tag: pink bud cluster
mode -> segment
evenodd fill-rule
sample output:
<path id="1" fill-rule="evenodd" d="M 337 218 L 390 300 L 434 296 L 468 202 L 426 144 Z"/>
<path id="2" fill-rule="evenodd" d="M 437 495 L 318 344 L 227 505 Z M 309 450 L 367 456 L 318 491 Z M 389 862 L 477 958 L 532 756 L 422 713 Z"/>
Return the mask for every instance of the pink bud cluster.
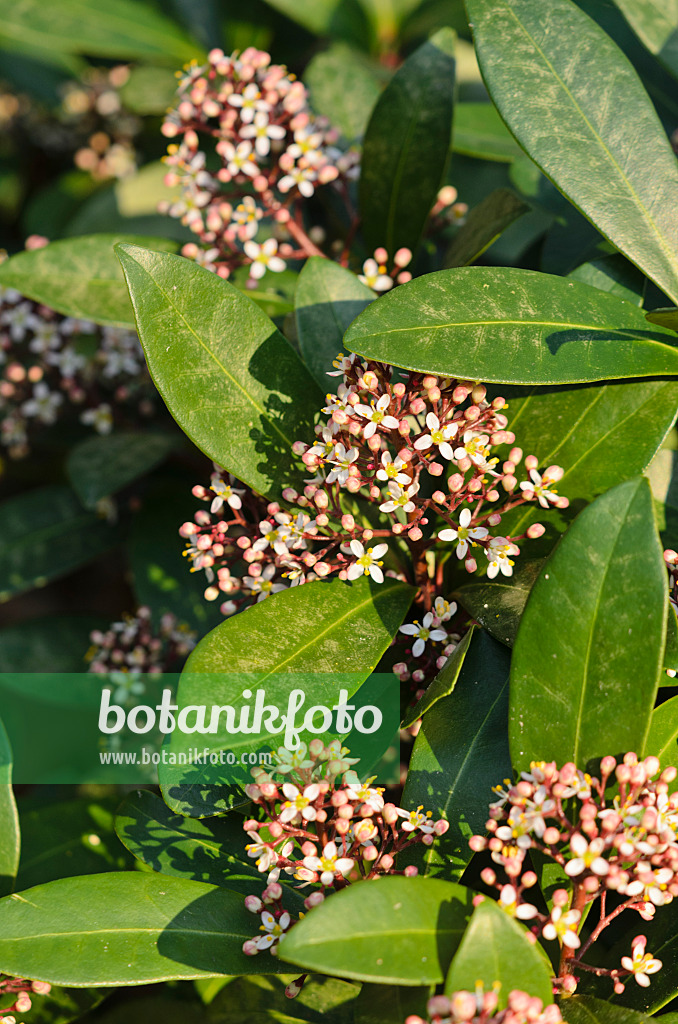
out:
<path id="1" fill-rule="evenodd" d="M 314 739 L 308 748 L 302 743 L 296 752 L 280 747 L 276 756 L 277 765 L 268 771 L 253 769 L 254 784 L 247 785 L 246 794 L 261 810 L 260 820 L 248 819 L 243 825 L 251 842 L 246 846 L 248 857 L 255 859 L 259 872 L 268 873 L 268 885 L 261 900 L 248 895 L 245 906 L 262 917 L 261 935 L 245 942 L 244 953 L 254 955 L 266 948 L 274 952 L 282 935 L 294 922 L 282 905 L 283 888 L 278 881 L 282 873 L 294 877 L 306 891 L 312 887 L 304 902 L 307 911 L 320 904 L 329 895 L 353 883 L 389 874 L 417 875 L 414 865 L 397 872 L 396 861 L 398 854 L 418 842 L 430 845 L 450 827 L 445 820 L 435 821 L 420 807 L 410 812 L 384 801 L 383 789 L 372 786 L 373 778 L 362 784 L 350 767 L 358 763 L 337 740 L 325 747 L 321 739 Z"/>
<path id="2" fill-rule="evenodd" d="M 134 616 L 125 615 L 122 621 L 112 623 L 107 631 L 95 630 L 90 634 L 92 646 L 87 655 L 89 671 L 98 674 L 120 673 L 157 675 L 181 667 L 181 662 L 196 645 L 197 635 L 170 613 L 162 615 L 158 629 L 153 625 L 151 611 L 148 607 L 142 605 Z"/>
<path id="3" fill-rule="evenodd" d="M 473 836 L 469 842 L 473 851 L 489 850 L 493 861 L 502 868 L 509 882 L 498 880 L 495 870 L 488 867 L 481 872 L 484 883 L 498 890 L 500 905 L 515 918 L 532 923 L 532 932 L 548 941 L 557 940 L 561 947 L 561 981 L 565 991 L 575 991 L 577 971 L 592 971 L 612 977 L 616 991 L 623 991 L 622 976 L 632 973 L 640 985 L 649 984 L 648 976 L 662 966 L 643 950 L 636 957 L 635 942 L 633 967 L 623 962 L 621 970 L 603 970 L 584 963 L 581 958 L 606 927 L 626 909 L 636 910 L 644 920 L 651 920 L 657 908 L 669 904 L 678 893 L 678 791 L 668 792 L 678 772 L 673 766 L 661 770 L 656 756 L 639 761 L 634 753 L 627 753 L 620 764 L 610 755 L 600 761 L 600 778 L 589 776 L 569 763 L 558 769 L 555 763 L 533 762 L 516 783 L 494 789 L 499 799 L 490 806 L 489 837 Z M 534 849 L 558 863 L 569 880 L 570 889 L 558 889 L 553 895 L 550 915 L 542 914 L 526 894 L 538 881 L 534 871 L 523 871 L 525 856 Z M 579 930 L 586 905 L 599 899 L 599 920 L 582 946 Z M 610 891 L 615 895 L 615 907 L 608 912 L 605 902 Z"/>
<path id="4" fill-rule="evenodd" d="M 43 995 L 49 995 L 52 986 L 48 983 L 0 975 L 0 999 L 4 1004 L 8 997 L 13 997 L 14 1001 L 4 1006 L 0 1014 L 0 1024 L 16 1024 L 16 1019 L 12 1014 L 17 1013 L 23 1014 L 31 1010 L 32 1003 L 30 994 Z"/>
<path id="5" fill-rule="evenodd" d="M 554 1004 L 544 1007 L 541 1000 L 520 990 L 512 990 L 508 996 L 508 1006 L 503 1010 L 497 1011 L 499 984 L 488 992 L 484 991 L 482 985 L 478 984 L 474 993 L 462 990 L 448 995 L 435 995 L 428 1000 L 426 1020 L 417 1015 L 411 1015 L 406 1018 L 405 1024 L 562 1024 L 562 1017 L 559 1008 Z"/>
<path id="6" fill-rule="evenodd" d="M 200 245 L 188 243 L 181 252 L 227 278 L 237 266 L 248 265 L 252 282 L 269 270 L 278 272 L 286 268 L 284 260 L 322 254 L 305 230 L 299 200 L 311 198 L 316 188 L 335 181 L 341 193 L 346 194 L 346 178 L 353 176 L 358 158 L 355 152 L 342 153 L 335 145 L 338 136 L 323 118 L 315 118 L 308 107 L 306 87 L 284 66 L 272 64 L 270 54 L 252 47 L 227 57 L 219 48 L 211 51 L 206 65 L 189 64 L 180 78 L 177 106 L 168 113 L 161 130 L 168 139 L 182 139 L 168 147 L 166 185 L 181 188 L 179 199 L 161 204 L 160 211 L 181 219 L 198 238 Z M 260 244 L 254 240 L 266 220 L 277 234 Z M 215 153 L 219 166 L 212 171 L 212 159 L 201 146 L 201 137 Z"/>
<path id="7" fill-rule="evenodd" d="M 62 316 L 50 309 L 26 298 L 12 288 L 0 288 L 0 443 L 12 458 L 23 458 L 29 453 L 29 437 L 71 412 L 76 414 L 81 422 L 101 434 L 108 434 L 116 423 L 123 425 L 151 416 L 154 411 L 154 391 L 145 367 L 142 349 L 135 333 Z"/>

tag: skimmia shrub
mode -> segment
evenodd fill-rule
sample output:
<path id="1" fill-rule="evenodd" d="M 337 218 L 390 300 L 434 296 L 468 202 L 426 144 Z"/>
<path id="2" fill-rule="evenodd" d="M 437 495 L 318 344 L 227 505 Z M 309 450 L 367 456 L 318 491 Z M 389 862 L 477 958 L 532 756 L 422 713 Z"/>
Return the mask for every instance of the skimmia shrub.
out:
<path id="1" fill-rule="evenodd" d="M 67 149 L 80 171 L 57 185 L 75 206 L 74 220 L 47 218 L 49 194 L 16 219 L 41 234 L 0 264 L 0 418 L 10 496 L 0 504 L 0 600 L 18 595 L 0 644 L 0 1024 L 135 1019 L 356 1024 L 643 1024 L 678 1007 L 678 525 L 674 420 L 678 411 L 678 168 L 675 151 L 675 11 L 668 1 L 469 0 L 452 14 L 459 40 L 433 4 L 261 4 L 261 32 L 228 14 L 222 40 L 201 5 L 179 5 L 205 49 L 158 8 L 115 0 L 97 12 L 57 0 L 58 20 L 21 4 L 5 13 L 7 39 L 28 37 L 35 62 L 63 21 L 70 41 L 57 101 L 72 111 Z M 47 584 L 35 616 L 25 619 L 29 591 Z M 25 120 L 0 92 L 14 132 Z M 483 86 L 468 58 L 472 37 Z M 99 56 L 112 67 L 83 72 Z"/>

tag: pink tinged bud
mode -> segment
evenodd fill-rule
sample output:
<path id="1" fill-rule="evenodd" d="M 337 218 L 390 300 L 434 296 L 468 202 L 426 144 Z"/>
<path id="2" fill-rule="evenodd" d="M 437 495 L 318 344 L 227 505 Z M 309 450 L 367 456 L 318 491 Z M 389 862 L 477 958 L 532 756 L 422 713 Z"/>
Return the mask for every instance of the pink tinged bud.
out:
<path id="1" fill-rule="evenodd" d="M 301 846 L 301 850 L 305 857 L 308 856 L 317 856 L 317 849 L 313 842 L 305 841 Z"/>
<path id="2" fill-rule="evenodd" d="M 560 840 L 560 834 L 557 828 L 550 826 L 545 830 L 543 838 L 546 845 L 556 845 Z"/>
<path id="3" fill-rule="evenodd" d="M 477 563 L 474 557 L 470 557 L 465 560 L 464 566 L 467 572 L 471 574 L 477 570 Z"/>
<path id="4" fill-rule="evenodd" d="M 406 386 L 401 382 L 397 382 L 393 387 L 393 393 L 396 397 L 401 398 L 406 394 Z"/>
<path id="5" fill-rule="evenodd" d="M 386 803 L 383 808 L 382 813 L 382 817 L 385 823 L 390 825 L 395 824 L 398 820 L 397 810 L 394 804 L 390 803 Z"/>
<path id="6" fill-rule="evenodd" d="M 469 422 L 476 422 L 480 418 L 481 410 L 475 405 L 473 405 L 464 410 L 464 418 Z"/>
<path id="7" fill-rule="evenodd" d="M 426 404 L 423 398 L 419 397 L 415 397 L 410 404 L 410 410 L 414 415 L 418 415 L 426 409 Z"/>
<path id="8" fill-rule="evenodd" d="M 407 247 L 402 247 L 395 252 L 394 261 L 395 266 L 402 268 L 408 266 L 412 259 L 412 253 Z"/>
<path id="9" fill-rule="evenodd" d="M 306 450 L 308 446 L 305 442 L 301 441 L 295 441 L 292 446 L 293 453 L 299 456 L 299 455 L 303 455 Z"/>
<path id="10" fill-rule="evenodd" d="M 510 460 L 506 460 L 502 465 L 502 469 L 505 474 L 514 474 L 516 468 L 516 464 Z"/>
<path id="11" fill-rule="evenodd" d="M 472 462 L 470 458 L 465 456 L 457 461 L 457 465 L 464 474 L 471 468 Z"/>
<path id="12" fill-rule="evenodd" d="M 293 502 L 297 500 L 299 496 L 298 492 L 292 487 L 287 487 L 283 489 L 282 494 L 283 499 L 290 502 Z"/>
<path id="13" fill-rule="evenodd" d="M 499 430 L 492 433 L 490 437 L 490 441 L 492 445 L 498 445 L 502 444 L 509 443 L 509 439 L 508 432 L 503 430 Z"/>
<path id="14" fill-rule="evenodd" d="M 541 523 L 536 523 L 528 527 L 527 534 L 528 538 L 532 539 L 536 539 L 542 536 L 545 532 L 545 528 Z"/>
<path id="15" fill-rule="evenodd" d="M 418 869 L 415 865 L 410 865 L 405 868 L 404 873 L 405 877 L 416 877 L 418 874 Z"/>
<path id="16" fill-rule="evenodd" d="M 486 499 L 491 502 L 496 502 L 500 497 L 499 493 L 496 489 L 492 489 L 487 492 Z"/>
<path id="17" fill-rule="evenodd" d="M 478 493 L 482 488 L 482 481 L 478 478 L 474 478 L 469 481 L 468 485 L 468 490 L 472 493 Z"/>
<path id="18" fill-rule="evenodd" d="M 252 956 L 256 955 L 259 951 L 255 941 L 250 939 L 245 941 L 242 948 L 244 954 L 248 956 Z"/>
<path id="19" fill-rule="evenodd" d="M 524 887 L 530 888 L 534 886 L 538 882 L 538 878 L 534 871 L 528 871 L 523 874 L 521 881 Z"/>
<path id="20" fill-rule="evenodd" d="M 215 586 L 209 586 L 204 592 L 204 599 L 210 602 L 215 600 L 219 597 L 220 593 L 219 588 Z"/>
<path id="21" fill-rule="evenodd" d="M 317 455 L 309 452 L 305 452 L 302 456 L 302 460 L 304 464 L 309 468 L 313 468 L 317 467 L 321 463 Z"/>
<path id="22" fill-rule="evenodd" d="M 449 997 L 442 995 L 438 995 L 429 999 L 427 1003 L 427 1012 L 430 1017 L 444 1017 L 449 1015 L 451 1006 Z M 476 1011 L 474 1001 L 474 1008 L 470 1016 L 474 1015 Z"/>
<path id="23" fill-rule="evenodd" d="M 336 822 L 335 826 L 337 834 L 343 835 L 347 833 L 350 829 L 351 825 L 349 820 L 340 818 Z"/>
<path id="24" fill-rule="evenodd" d="M 489 516 L 487 521 L 489 525 L 493 527 L 497 526 L 501 523 L 502 517 L 500 513 L 495 512 Z"/>
<path id="25" fill-rule="evenodd" d="M 316 524 L 321 527 L 327 526 L 329 522 L 329 516 L 325 513 L 319 513 L 316 518 Z"/>
<path id="26" fill-rule="evenodd" d="M 464 478 L 460 473 L 455 473 L 449 477 L 447 482 L 448 488 L 451 493 L 457 493 L 464 487 Z"/>
<path id="27" fill-rule="evenodd" d="M 348 531 L 352 531 L 355 527 L 355 520 L 352 515 L 347 513 L 342 516 L 341 520 L 341 524 L 344 529 Z"/>
<path id="28" fill-rule="evenodd" d="M 244 550 L 251 546 L 251 539 L 245 536 L 242 536 L 237 539 L 236 543 L 237 547 Z"/>
<path id="29" fill-rule="evenodd" d="M 329 497 L 324 491 L 318 490 L 313 498 L 315 504 L 317 508 L 322 510 L 326 509 L 329 505 Z"/>
<path id="30" fill-rule="evenodd" d="M 398 427 L 398 432 L 401 436 L 406 437 L 411 433 L 411 427 L 406 419 L 400 419 Z"/>
<path id="31" fill-rule="evenodd" d="M 387 262 L 388 258 L 388 254 L 387 250 L 383 247 L 378 247 L 374 252 L 374 258 L 379 264 L 383 264 Z"/>
<path id="32" fill-rule="evenodd" d="M 381 438 L 377 433 L 368 439 L 367 443 L 368 447 L 371 451 L 376 452 L 380 450 L 381 446 Z"/>
<path id="33" fill-rule="evenodd" d="M 464 402 L 467 398 L 469 394 L 469 388 L 463 385 L 459 385 L 452 391 L 452 401 L 456 404 L 460 404 Z"/>
<path id="34" fill-rule="evenodd" d="M 422 843 L 427 846 L 432 846 L 434 841 L 433 835 L 429 834 L 424 834 L 421 838 Z"/>
<path id="35" fill-rule="evenodd" d="M 423 534 L 420 528 L 415 526 L 409 531 L 408 536 L 411 541 L 415 542 L 421 540 Z"/>
<path id="36" fill-rule="evenodd" d="M 247 910 L 253 913 L 259 913 L 263 906 L 262 901 L 257 897 L 253 895 L 248 895 L 245 899 L 245 906 Z"/>
<path id="37" fill-rule="evenodd" d="M 283 891 L 281 885 L 277 882 L 273 882 L 267 886 L 263 893 L 264 899 L 279 900 L 282 896 Z"/>
<path id="38" fill-rule="evenodd" d="M 428 400 L 433 403 L 439 401 L 441 397 L 441 393 L 440 389 L 436 384 L 434 386 L 428 389 L 427 396 Z"/>
<path id="39" fill-rule="evenodd" d="M 199 528 L 193 523 L 189 522 L 186 522 L 180 527 L 179 532 L 180 536 L 186 538 L 194 535 L 199 532 Z"/>
<path id="40" fill-rule="evenodd" d="M 353 810 L 351 805 L 348 803 L 339 807 L 337 812 L 340 819 L 350 820 L 353 815 Z"/>
<path id="41" fill-rule="evenodd" d="M 477 384 L 473 389 L 471 395 L 472 399 L 475 404 L 479 404 L 486 398 L 487 390 L 485 386 L 481 384 Z"/>
<path id="42" fill-rule="evenodd" d="M 346 485 L 346 489 L 351 493 L 357 493 L 361 489 L 362 483 L 361 479 L 358 477 L 350 476 L 348 480 Z"/>
<path id="43" fill-rule="evenodd" d="M 312 909 L 312 908 L 320 905 L 324 901 L 325 897 L 323 893 L 318 891 L 310 894 L 304 901 L 304 903 L 307 909 Z"/>
<path id="44" fill-rule="evenodd" d="M 528 471 L 534 470 L 538 468 L 539 462 L 536 456 L 532 455 L 528 455 L 525 460 L 525 466 Z"/>
<path id="45" fill-rule="evenodd" d="M 555 483 L 562 479 L 565 470 L 561 467 L 556 465 L 550 465 L 545 471 L 544 476 L 548 478 L 551 483 Z"/>
<path id="46" fill-rule="evenodd" d="M 560 509 L 564 509 L 568 508 L 570 503 L 568 498 L 564 496 L 559 496 L 555 503 L 555 507 Z"/>
<path id="47" fill-rule="evenodd" d="M 269 831 L 272 837 L 276 839 L 282 836 L 284 830 L 280 822 L 274 821 L 269 826 Z M 262 786 L 262 790 L 266 787 Z"/>
<path id="48" fill-rule="evenodd" d="M 324 562 L 319 562 L 314 565 L 314 570 L 320 577 L 324 577 L 328 575 L 331 571 L 331 566 Z"/>
<path id="49" fill-rule="evenodd" d="M 514 475 L 510 474 L 506 474 L 502 479 L 502 486 L 508 493 L 512 493 L 515 489 L 518 483 L 517 479 Z"/>
<path id="50" fill-rule="evenodd" d="M 484 883 L 489 886 L 494 886 L 496 882 L 496 874 L 493 869 L 488 867 L 482 870 L 481 874 L 481 878 Z"/>
<path id="51" fill-rule="evenodd" d="M 597 892 L 600 884 L 598 878 L 591 876 L 583 880 L 583 885 L 585 892 L 591 894 Z"/>
<path id="52" fill-rule="evenodd" d="M 377 848 L 373 845 L 369 845 L 364 848 L 362 854 L 363 858 L 369 862 L 376 860 L 378 856 L 378 852 Z"/>
<path id="53" fill-rule="evenodd" d="M 671 549 L 665 549 L 663 555 L 664 553 L 664 559 L 667 563 L 671 565 L 675 565 L 678 561 L 678 554 L 675 550 Z"/>
<path id="54" fill-rule="evenodd" d="M 428 463 L 427 470 L 430 475 L 436 477 L 443 475 L 444 468 L 442 464 L 436 462 Z"/>
<path id="55" fill-rule="evenodd" d="M 445 502 L 446 498 L 445 494 L 441 490 L 437 490 L 433 492 L 432 499 L 435 503 L 441 504 Z"/>

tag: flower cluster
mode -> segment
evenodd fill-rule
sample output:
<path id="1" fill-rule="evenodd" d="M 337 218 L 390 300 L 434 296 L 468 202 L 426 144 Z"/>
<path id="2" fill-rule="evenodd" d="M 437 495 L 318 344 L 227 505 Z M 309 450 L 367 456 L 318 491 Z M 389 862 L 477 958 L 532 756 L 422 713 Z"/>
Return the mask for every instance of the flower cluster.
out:
<path id="1" fill-rule="evenodd" d="M 180 624 L 174 615 L 170 613 L 163 615 L 158 629 L 154 628 L 150 608 L 141 606 L 135 616 L 125 615 L 122 621 L 115 622 L 104 632 L 95 629 L 90 635 L 92 646 L 86 657 L 89 662 L 89 671 L 98 674 L 114 674 L 119 687 L 114 696 L 116 703 L 125 704 L 131 694 L 144 693 L 144 684 L 134 679 L 142 674 L 159 675 L 176 667 L 190 652 L 195 646 L 198 637 L 184 624 Z"/>
<path id="2" fill-rule="evenodd" d="M 77 168 L 88 173 L 97 181 L 126 178 L 136 170 L 137 156 L 133 140 L 142 128 L 142 120 L 125 108 L 120 91 L 130 77 L 130 68 L 125 65 L 118 65 L 108 69 L 88 67 L 81 80 L 68 82 L 63 86 L 60 119 L 64 129 L 70 129 L 72 143 L 78 144 L 73 159 Z"/>
<path id="3" fill-rule="evenodd" d="M 498 985 L 488 992 L 483 991 L 483 987 L 479 982 L 474 993 L 463 991 L 454 992 L 450 996 L 436 995 L 429 999 L 427 1005 L 427 1021 L 417 1015 L 411 1015 L 406 1018 L 405 1024 L 465 1024 L 562 1024 L 562 1017 L 559 1008 L 554 1004 L 544 1007 L 541 1000 L 520 990 L 514 990 L 509 993 L 506 1009 L 498 1011 Z"/>
<path id="4" fill-rule="evenodd" d="M 211 51 L 206 65 L 189 64 L 180 78 L 177 106 L 167 114 L 161 131 L 169 139 L 181 139 L 168 147 L 166 185 L 181 188 L 178 200 L 161 204 L 161 211 L 179 219 L 197 235 L 200 245 L 188 243 L 181 252 L 227 278 L 237 266 L 248 265 L 250 280 L 255 281 L 267 271 L 284 271 L 286 259 L 322 254 L 305 230 L 298 200 L 311 198 L 318 187 L 334 182 L 346 195 L 346 179 L 353 174 L 358 154 L 336 149 L 337 135 L 324 120 L 313 116 L 308 106 L 306 89 L 285 66 L 272 64 L 269 54 L 251 47 L 227 57 L 219 48 Z M 213 149 L 219 167 L 213 167 L 213 155 L 200 148 L 201 136 Z M 265 237 L 273 228 L 277 237 Z"/>
<path id="5" fill-rule="evenodd" d="M 393 257 L 392 268 L 388 266 L 389 258 L 387 250 L 381 246 L 375 250 L 373 257 L 365 260 L 359 280 L 368 287 L 377 293 L 385 292 L 393 288 L 395 284 L 403 284 L 409 282 L 412 278 L 412 274 L 405 269 L 412 260 L 412 252 L 406 248 L 399 249 Z"/>
<path id="6" fill-rule="evenodd" d="M 304 889 L 313 888 L 304 901 L 307 911 L 320 904 L 328 896 L 352 883 L 388 874 L 417 875 L 417 867 L 409 866 L 399 873 L 395 866 L 397 855 L 419 841 L 429 846 L 450 827 L 445 820 L 434 821 L 421 807 L 411 812 L 384 801 L 383 789 L 372 786 L 373 779 L 361 783 L 352 768 L 357 762 L 337 740 L 325 747 L 320 739 L 314 739 L 308 748 L 303 744 L 294 752 L 282 747 L 277 751 L 275 768 L 252 770 L 256 782 L 245 787 L 248 797 L 262 809 L 260 820 L 250 819 L 243 824 L 250 841 L 246 848 L 249 857 L 255 859 L 259 871 L 266 874 L 268 883 L 261 899 L 248 895 L 245 906 L 261 918 L 260 935 L 244 942 L 243 951 L 250 956 L 267 949 L 274 953 L 283 933 L 295 922 L 282 904 L 283 888 L 278 881 L 282 874 L 295 877 Z"/>
<path id="7" fill-rule="evenodd" d="M 0 288 L 0 443 L 14 459 L 24 457 L 29 453 L 29 437 L 41 427 L 50 426 L 70 408 L 78 411 L 80 422 L 103 434 L 111 432 L 115 420 L 147 418 L 154 412 L 153 391 L 145 366 L 142 349 L 135 333 L 117 328 L 99 327 L 85 321 L 62 316 L 50 309 L 26 298 L 13 288 Z"/>
<path id="8" fill-rule="evenodd" d="M 0 1024 L 16 1024 L 16 1019 L 13 1014 L 18 1013 L 22 1014 L 30 1011 L 32 1004 L 31 993 L 39 995 L 48 995 L 52 986 L 48 983 L 0 975 L 0 998 L 4 1002 L 9 996 L 14 1000 L 9 1005 L 5 1005 L 0 1013 Z"/>
<path id="9" fill-rule="evenodd" d="M 569 762 L 559 769 L 554 763 L 533 763 L 517 783 L 495 788 L 499 799 L 490 805 L 489 838 L 475 835 L 469 842 L 474 851 L 489 849 L 493 861 L 502 868 L 509 881 L 498 881 L 494 869 L 487 867 L 481 873 L 485 883 L 498 889 L 500 905 L 514 917 L 532 924 L 533 933 L 549 941 L 558 940 L 561 947 L 560 982 L 565 991 L 574 992 L 578 970 L 610 976 L 618 993 L 624 990 L 623 978 L 631 974 L 641 986 L 649 985 L 649 976 L 661 968 L 661 962 L 645 952 L 645 936 L 634 938 L 632 956 L 622 958 L 622 969 L 605 970 L 582 963 L 582 958 L 604 929 L 622 912 L 631 908 L 647 921 L 678 894 L 678 791 L 669 793 L 669 786 L 678 773 L 676 767 L 667 767 L 659 774 L 659 760 L 651 756 L 639 761 L 634 753 L 627 753 L 620 764 L 610 755 L 600 761 L 600 778 L 588 776 Z M 570 881 L 571 892 L 563 888 L 553 893 L 551 913 L 546 917 L 529 899 L 529 890 L 538 882 L 535 872 L 522 870 L 529 850 L 536 850 L 558 863 Z M 582 945 L 580 928 L 585 907 L 594 900 L 599 900 L 599 919 Z M 608 893 L 614 894 L 614 908 L 609 911 L 606 905 Z"/>

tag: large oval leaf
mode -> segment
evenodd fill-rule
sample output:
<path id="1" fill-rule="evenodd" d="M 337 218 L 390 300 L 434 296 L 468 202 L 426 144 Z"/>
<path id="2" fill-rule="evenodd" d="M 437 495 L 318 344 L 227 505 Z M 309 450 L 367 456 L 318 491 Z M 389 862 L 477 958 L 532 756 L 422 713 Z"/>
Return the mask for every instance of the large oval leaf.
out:
<path id="1" fill-rule="evenodd" d="M 673 333 L 660 327 L 650 329 L 643 313 L 636 306 L 608 293 L 578 282 L 517 268 L 464 267 L 424 275 L 382 297 L 360 314 L 347 331 L 344 340 L 349 349 L 365 357 L 424 372 L 465 379 L 507 383 L 554 384 L 678 373 L 678 351 Z"/>
<path id="2" fill-rule="evenodd" d="M 545 1006 L 553 1001 L 551 980 L 547 960 L 542 948 L 530 942 L 525 927 L 513 919 L 492 900 L 486 898 L 475 909 L 457 952 L 453 959 L 445 984 L 447 995 L 462 990 L 473 992 L 480 981 L 488 992 L 499 982 L 498 1009 L 506 1008 L 509 993 L 517 987 L 542 1001 Z"/>
<path id="3" fill-rule="evenodd" d="M 3 839 L 0 843 L 0 896 L 12 891 L 18 869 L 20 853 L 20 834 L 18 814 L 12 787 L 12 752 L 5 729 L 0 720 L 0 835 Z"/>
<path id="4" fill-rule="evenodd" d="M 460 102 L 455 105 L 454 118 L 453 147 L 454 151 L 465 155 L 482 159 L 510 163 L 517 158 L 524 158 L 523 152 L 507 129 L 493 104 L 486 102 Z"/>
<path id="5" fill-rule="evenodd" d="M 656 532 L 651 492 L 646 478 L 636 478 L 609 491 L 580 514 L 544 566 L 528 600 L 515 643 L 511 668 L 510 731 L 511 756 L 515 769 L 523 769 L 533 760 L 571 761 L 583 768 L 591 758 L 633 750 L 641 757 L 645 750 L 663 657 L 668 595 L 662 548 Z"/>
<path id="6" fill-rule="evenodd" d="M 129 287 L 140 337 L 151 374 L 173 417 L 204 453 L 261 494 L 279 493 L 293 474 L 290 449 L 295 440 L 312 436 L 313 417 L 322 403 L 322 394 L 285 338 L 278 332 L 271 320 L 236 288 L 191 261 L 175 255 L 156 253 L 127 244 L 116 247 Z"/>
<path id="7" fill-rule="evenodd" d="M 0 900 L 0 972 L 75 987 L 92 985 L 125 986 L 176 979 L 190 979 L 218 975 L 277 973 L 287 969 L 271 956 L 245 957 L 241 944 L 257 932 L 256 918 L 245 909 L 243 894 L 184 879 L 137 872 L 118 872 L 61 879 Z"/>
<path id="8" fill-rule="evenodd" d="M 652 713 L 650 729 L 646 746 L 648 755 L 653 755 L 658 757 L 662 768 L 671 765 L 675 765 L 678 761 L 678 696 L 674 696 L 657 707 Z"/>
<path id="9" fill-rule="evenodd" d="M 365 55 L 338 41 L 311 59 L 304 72 L 304 81 L 310 92 L 310 102 L 314 111 L 328 118 L 334 127 L 338 128 L 348 141 L 362 138 L 372 110 L 381 92 L 380 77 Z"/>
<path id="10" fill-rule="evenodd" d="M 568 1024 L 649 1024 L 653 1018 L 622 1006 L 616 1005 L 604 999 L 599 999 L 586 995 L 577 995 L 567 1001 L 567 1012 Z M 633 989 L 639 988 L 634 984 Z M 665 1024 L 671 1024 L 667 1020 Z"/>
<path id="11" fill-rule="evenodd" d="M 422 805 L 433 813 L 434 818 L 445 817 L 450 825 L 448 832 L 430 847 L 414 847 L 411 855 L 420 870 L 428 874 L 458 879 L 473 855 L 467 843 L 470 836 L 484 829 L 492 794 L 492 786 L 510 773 L 511 765 L 507 740 L 509 655 L 505 648 L 481 630 L 474 635 L 452 694 L 436 702 L 425 715 L 415 743 L 402 801 L 404 807 L 413 808 Z"/>
<path id="12" fill-rule="evenodd" d="M 391 256 L 401 247 L 416 248 L 441 184 L 450 148 L 453 112 L 454 78 L 454 33 L 449 29 L 443 29 L 416 50 L 397 71 L 377 102 L 365 132 L 359 190 L 363 232 L 370 247 L 384 246 Z"/>
<path id="13" fill-rule="evenodd" d="M 462 936 L 470 910 L 472 893 L 458 884 L 431 879 L 400 877 L 396 875 L 353 885 L 325 901 L 291 930 L 279 947 L 280 958 L 306 969 L 363 981 L 407 985 L 437 984 L 443 981 L 453 954 Z"/>
<path id="14" fill-rule="evenodd" d="M 674 0 L 615 0 L 616 5 L 621 11 L 631 27 L 650 52 L 656 55 L 663 65 L 678 78 L 678 3 Z"/>
<path id="15" fill-rule="evenodd" d="M 113 247 L 119 243 L 128 243 L 156 250 L 175 252 L 178 244 L 168 239 L 116 234 L 100 234 L 56 241 L 43 248 L 18 253 L 0 265 L 0 285 L 13 288 L 35 301 L 43 304 L 67 316 L 89 320 L 101 324 L 135 329 L 133 312 L 123 274 Z"/>
<path id="16" fill-rule="evenodd" d="M 663 128 L 633 66 L 606 33 L 570 0 L 512 0 L 465 0 L 480 66 L 489 92 L 512 133 L 542 170 L 612 243 L 678 302 L 678 166 Z M 623 96 L 624 118 L 619 118 L 618 99 Z"/>

